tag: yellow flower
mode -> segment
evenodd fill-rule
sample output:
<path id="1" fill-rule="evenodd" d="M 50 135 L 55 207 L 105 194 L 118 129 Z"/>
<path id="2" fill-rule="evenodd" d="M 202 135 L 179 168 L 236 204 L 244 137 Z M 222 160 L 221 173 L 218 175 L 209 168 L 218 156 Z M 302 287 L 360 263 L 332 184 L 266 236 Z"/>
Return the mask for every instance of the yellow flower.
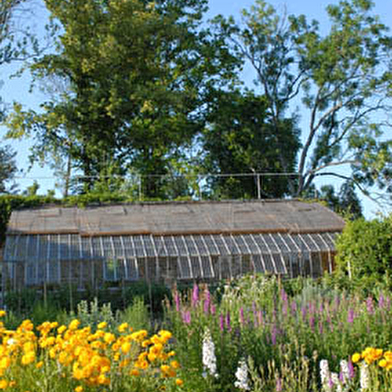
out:
<path id="1" fill-rule="evenodd" d="M 176 369 L 180 368 L 180 366 L 179 362 L 174 360 L 175 361 L 171 361 L 170 364 L 172 368 Z"/>
<path id="2" fill-rule="evenodd" d="M 107 326 L 107 322 L 102 322 L 98 324 L 97 328 L 100 329 L 105 329 Z"/>
<path id="3" fill-rule="evenodd" d="M 182 379 L 177 378 L 175 382 L 177 386 L 182 386 L 184 382 L 183 381 Z"/>
<path id="4" fill-rule="evenodd" d="M 123 323 L 118 327 L 118 331 L 121 333 L 125 332 L 128 328 L 129 327 L 128 323 Z"/>
<path id="5" fill-rule="evenodd" d="M 131 346 L 132 345 L 128 342 L 126 342 L 122 344 L 121 347 L 121 351 L 125 354 L 129 353 Z"/>
<path id="6" fill-rule="evenodd" d="M 33 362 L 34 362 L 36 357 L 34 352 L 30 352 L 24 355 L 23 354 L 21 361 L 23 365 L 27 365 L 32 363 Z"/>
<path id="7" fill-rule="evenodd" d="M 76 392 L 83 392 L 83 387 L 82 386 L 78 386 L 73 390 Z"/>
<path id="8" fill-rule="evenodd" d="M 138 376 L 140 375 L 140 371 L 137 369 L 133 369 L 130 371 L 130 375 L 134 376 Z"/>
<path id="9" fill-rule="evenodd" d="M 80 323 L 80 321 L 76 319 L 75 319 L 71 321 L 68 327 L 69 330 L 75 330 L 79 327 Z"/>
<path id="10" fill-rule="evenodd" d="M 67 327 L 64 325 L 60 326 L 57 330 L 57 333 L 60 334 L 61 334 L 66 331 Z"/>
<path id="11" fill-rule="evenodd" d="M 387 361 L 385 359 L 381 359 L 379 362 L 379 366 L 383 368 L 385 368 L 387 365 Z"/>
<path id="12" fill-rule="evenodd" d="M 6 316 L 6 311 L 4 310 L 0 310 L 0 317 L 2 317 Z"/>
<path id="13" fill-rule="evenodd" d="M 36 368 L 39 369 L 44 365 L 43 361 L 39 361 L 36 365 Z"/>
<path id="14" fill-rule="evenodd" d="M 116 339 L 115 335 L 111 333 L 106 333 L 104 336 L 104 341 L 109 344 L 113 343 Z"/>
<path id="15" fill-rule="evenodd" d="M 0 382 L 0 387 L 1 391 L 2 389 L 6 389 L 8 386 L 8 381 L 4 379 L 1 379 Z"/>
<path id="16" fill-rule="evenodd" d="M 360 361 L 361 357 L 361 354 L 357 353 L 354 353 L 352 356 L 352 362 L 354 363 L 358 363 L 356 362 Z"/>

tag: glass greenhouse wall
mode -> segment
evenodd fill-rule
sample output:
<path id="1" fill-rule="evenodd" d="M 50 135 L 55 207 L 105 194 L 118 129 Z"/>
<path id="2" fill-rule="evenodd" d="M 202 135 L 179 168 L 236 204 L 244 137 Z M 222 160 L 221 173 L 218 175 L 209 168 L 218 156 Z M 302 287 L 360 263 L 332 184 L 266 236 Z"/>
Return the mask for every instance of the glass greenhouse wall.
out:
<path id="1" fill-rule="evenodd" d="M 233 278 L 248 273 L 269 273 L 286 277 L 307 276 L 317 277 L 333 269 L 334 243 L 336 232 L 325 232 L 321 233 L 301 234 L 276 233 L 250 234 L 149 235 L 123 235 L 83 236 L 79 234 L 33 234 L 7 235 L 4 251 L 2 280 L 4 288 L 17 289 L 23 286 L 32 286 L 73 284 L 80 288 L 131 282 L 141 280 L 170 284 L 176 281 L 207 281 Z"/>

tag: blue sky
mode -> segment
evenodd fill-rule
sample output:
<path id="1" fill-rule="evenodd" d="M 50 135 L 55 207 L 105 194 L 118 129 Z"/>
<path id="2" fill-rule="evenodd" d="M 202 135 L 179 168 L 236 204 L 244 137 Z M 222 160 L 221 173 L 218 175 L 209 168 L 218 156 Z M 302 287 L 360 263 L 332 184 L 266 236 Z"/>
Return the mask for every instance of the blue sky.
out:
<path id="1" fill-rule="evenodd" d="M 8 79 L 16 70 L 18 66 L 14 65 L 12 67 L 2 68 L 1 79 L 5 82 L 0 91 L 0 95 L 4 98 L 7 103 L 11 103 L 15 101 L 22 103 L 25 107 L 38 109 L 39 105 L 45 98 L 40 92 L 36 90 L 32 93 L 29 92 L 30 80 L 28 74 L 24 74 L 21 78 Z M 282 11 L 286 10 L 288 14 L 304 14 L 309 18 L 316 18 L 321 24 L 321 29 L 328 29 L 328 23 L 326 17 L 325 9 L 328 4 L 335 3 L 339 1 L 327 0 L 269 0 L 269 3 L 277 9 Z M 210 0 L 210 9 L 207 16 L 209 19 L 218 14 L 239 16 L 241 9 L 250 7 L 255 2 L 251 0 L 230 1 L 226 0 Z M 40 184 L 42 194 L 49 189 L 54 189 L 54 182 L 53 175 L 47 167 L 40 167 L 36 165 L 27 173 L 22 174 L 28 178 L 18 180 L 19 186 L 21 190 L 32 184 L 34 178 L 36 178 Z M 35 0 L 34 5 L 34 15 L 29 15 L 28 19 L 22 19 L 22 23 L 28 23 L 34 29 L 42 32 L 46 21 L 46 13 L 40 0 Z M 17 159 L 18 167 L 26 171 L 28 164 L 28 159 L 30 142 L 26 141 L 21 142 L 7 141 L 6 143 L 14 148 L 17 152 Z M 382 21 L 392 29 L 392 0 L 377 0 L 375 3 L 375 12 L 380 16 Z M 379 207 L 369 200 L 365 198 L 363 201 L 366 217 L 372 217 L 379 211 Z M 246 68 L 243 77 L 250 84 L 254 77 L 251 69 Z M 331 179 L 328 179 L 324 182 L 329 183 Z M 392 137 L 392 132 L 391 135 L 387 135 L 388 138 Z M 389 211 L 385 208 L 384 213 Z"/>

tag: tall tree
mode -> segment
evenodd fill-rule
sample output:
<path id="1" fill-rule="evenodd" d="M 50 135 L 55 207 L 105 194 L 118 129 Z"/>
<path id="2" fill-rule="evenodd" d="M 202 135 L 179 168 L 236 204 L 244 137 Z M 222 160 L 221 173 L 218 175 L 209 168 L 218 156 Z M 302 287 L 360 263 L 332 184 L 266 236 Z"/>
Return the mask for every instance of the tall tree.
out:
<path id="1" fill-rule="evenodd" d="M 23 61 L 33 55 L 38 53 L 38 42 L 33 34 L 27 29 L 22 29 L 18 28 L 16 15 L 17 11 L 21 11 L 23 5 L 29 2 L 27 0 L 2 0 L 0 3 L 0 67 L 16 61 Z M 2 120 L 5 112 L 5 102 L 0 98 L 0 120 Z"/>
<path id="2" fill-rule="evenodd" d="M 263 96 L 258 96 L 249 91 L 243 93 L 238 90 L 229 92 L 221 91 L 216 97 L 214 107 L 210 109 L 207 126 L 204 132 L 203 143 L 204 153 L 202 165 L 207 172 L 224 174 L 224 177 L 213 177 L 209 180 L 213 197 L 238 198 L 256 198 L 260 196 L 264 198 L 278 198 L 290 193 L 288 178 L 283 176 L 266 176 L 260 177 L 250 175 L 229 177 L 228 174 L 248 173 L 281 173 L 288 170 L 292 173 L 295 169 L 297 152 L 300 146 L 298 137 L 299 133 L 295 125 L 295 119 L 280 119 L 277 124 L 269 110 L 267 97 Z"/>
<path id="3" fill-rule="evenodd" d="M 342 0 L 337 4 L 326 7 L 330 25 L 328 33 L 322 35 L 317 21 L 308 22 L 305 16 L 286 16 L 278 12 L 264 1 L 258 0 L 249 11 L 243 10 L 242 25 L 231 18 L 220 17 L 215 21 L 235 52 L 254 67 L 256 78 L 256 87 L 267 98 L 268 108 L 276 127 L 283 118 L 290 117 L 294 107 L 300 105 L 298 113 L 304 119 L 303 136 L 304 143 L 299 153 L 297 182 L 292 184 L 296 189 L 294 194 L 301 195 L 308 191 L 317 177 L 330 176 L 352 181 L 363 190 L 375 185 L 384 190 L 391 191 L 392 157 L 392 140 L 383 134 L 385 114 L 390 108 L 391 74 L 392 69 L 390 55 L 392 41 L 385 26 L 372 12 L 373 3 L 369 0 Z M 346 172 L 338 171 L 338 167 L 344 167 Z"/>
<path id="4" fill-rule="evenodd" d="M 156 2 L 141 0 L 72 0 L 45 0 L 51 14 L 61 25 L 63 31 L 59 39 L 57 53 L 40 58 L 31 69 L 37 79 L 54 75 L 65 79 L 69 85 L 69 91 L 63 95 L 61 102 L 49 101 L 43 105 L 41 113 L 26 112 L 17 106 L 9 121 L 11 130 L 10 136 L 18 137 L 27 133 L 34 134 L 41 153 L 59 151 L 66 156 L 72 156 L 72 165 L 88 178 L 98 176 L 110 166 L 118 167 L 118 174 L 123 174 L 131 167 L 142 175 L 157 174 L 166 174 L 168 163 L 181 147 L 191 142 L 194 135 L 201 129 L 203 122 L 200 109 L 210 85 L 217 82 L 212 77 L 226 72 L 220 66 L 224 48 L 210 40 L 209 33 L 201 28 L 201 19 L 206 9 L 206 0 L 167 0 Z M 150 197 L 160 196 L 160 183 L 152 178 L 146 185 L 143 193 Z M 92 187 L 92 181 L 86 181 L 87 188 Z"/>

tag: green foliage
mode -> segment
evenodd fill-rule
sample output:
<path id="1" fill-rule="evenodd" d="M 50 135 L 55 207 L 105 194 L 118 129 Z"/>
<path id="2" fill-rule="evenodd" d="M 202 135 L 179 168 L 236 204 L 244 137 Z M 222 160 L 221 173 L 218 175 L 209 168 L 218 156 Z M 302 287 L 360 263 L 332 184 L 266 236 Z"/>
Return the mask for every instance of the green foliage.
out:
<path id="1" fill-rule="evenodd" d="M 150 315 L 142 297 L 134 297 L 131 305 L 127 307 L 124 311 L 119 314 L 119 322 L 124 323 L 122 322 L 126 322 L 135 330 L 142 330 L 140 329 L 151 330 L 151 324 L 153 320 L 150 319 Z"/>
<path id="2" fill-rule="evenodd" d="M 13 180 L 17 172 L 17 169 L 15 159 L 16 153 L 9 146 L 5 146 L 0 148 L 0 194 L 7 193 L 11 191 L 12 192 L 14 187 L 6 184 Z"/>
<path id="3" fill-rule="evenodd" d="M 343 233 L 338 237 L 337 244 L 336 271 L 334 275 L 335 281 L 349 288 L 356 288 L 366 290 L 375 290 L 377 286 L 384 285 L 390 289 L 392 286 L 391 278 L 392 270 L 392 216 L 368 221 L 361 219 L 347 223 Z"/>
<path id="4" fill-rule="evenodd" d="M 244 93 L 235 91 L 216 94 L 216 101 L 208 118 L 209 123 L 204 131 L 203 140 L 204 155 L 201 165 L 207 173 L 278 173 L 295 171 L 296 158 L 299 147 L 299 134 L 294 120 L 284 119 L 279 120 L 279 124 L 274 124 L 274 120 L 269 111 L 267 98 L 248 91 Z M 254 175 L 247 177 L 224 177 L 212 178 L 209 184 L 214 197 L 231 198 L 258 198 L 257 179 Z M 288 177 L 261 177 L 260 182 L 261 198 L 278 198 L 290 193 Z"/>
<path id="5" fill-rule="evenodd" d="M 366 192 L 364 188 L 376 185 L 387 193 L 391 191 L 390 186 L 392 154 L 392 140 L 380 137 L 387 131 L 383 118 L 390 110 L 391 62 L 389 54 L 392 46 L 392 40 L 387 28 L 372 11 L 373 3 L 369 1 L 343 0 L 326 8 L 330 24 L 329 30 L 324 34 L 320 30 L 318 20 L 308 21 L 305 15 L 284 17 L 265 1 L 258 0 L 249 10 L 244 10 L 240 23 L 231 18 L 218 17 L 215 22 L 235 53 L 254 68 L 256 79 L 255 90 L 265 97 L 274 131 L 278 133 L 280 122 L 295 119 L 297 112 L 295 108 L 300 104 L 298 114 L 308 113 L 309 125 L 304 131 L 304 143 L 300 150 L 297 170 L 299 178 L 290 180 L 293 194 L 300 195 L 309 189 L 317 177 L 330 176 L 353 181 L 356 186 Z M 345 175 L 336 170 L 340 165 L 351 169 L 351 175 Z"/>
<path id="6" fill-rule="evenodd" d="M 26 111 L 19 105 L 15 105 L 13 113 L 8 120 L 10 130 L 8 136 L 17 138 L 31 135 L 36 139 L 32 155 L 33 159 L 68 162 L 67 176 L 70 168 L 79 170 L 88 178 L 84 180 L 84 191 L 91 189 L 95 178 L 101 177 L 116 162 L 116 175 L 125 175 L 130 167 L 142 174 L 168 174 L 167 164 L 177 155 L 179 149 L 189 146 L 195 134 L 203 128 L 203 117 L 201 107 L 205 104 L 208 91 L 213 85 L 222 83 L 222 79 L 216 81 L 212 78 L 218 74 L 224 76 L 223 62 L 230 63 L 230 56 L 224 57 L 224 47 L 213 40 L 210 32 L 202 27 L 201 19 L 206 9 L 207 1 L 169 0 L 155 3 L 138 0 L 101 2 L 96 0 L 66 2 L 58 0 L 45 0 L 52 19 L 61 27 L 57 42 L 57 53 L 40 57 L 31 68 L 36 81 L 52 78 L 61 80 L 66 86 L 65 91 L 43 104 L 40 112 Z M 160 180 L 152 177 L 145 185 L 142 193 L 147 197 L 162 197 Z"/>

